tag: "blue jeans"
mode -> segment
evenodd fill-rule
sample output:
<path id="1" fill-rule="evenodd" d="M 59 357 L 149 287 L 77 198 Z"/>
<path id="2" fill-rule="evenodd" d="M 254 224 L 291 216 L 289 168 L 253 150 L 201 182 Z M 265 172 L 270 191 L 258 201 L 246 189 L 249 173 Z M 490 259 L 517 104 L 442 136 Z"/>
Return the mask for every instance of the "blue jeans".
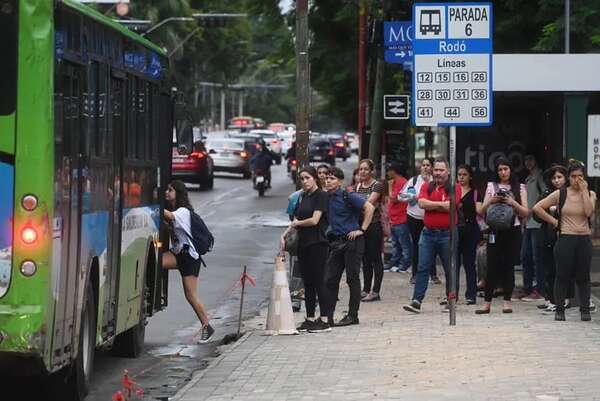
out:
<path id="1" fill-rule="evenodd" d="M 449 259 L 450 233 L 449 229 L 435 230 L 424 228 L 421 234 L 419 242 L 419 256 L 417 276 L 413 295 L 413 299 L 421 304 L 425 296 L 428 286 L 430 272 L 436 261 L 436 256 L 440 257 L 446 278 L 446 293 L 450 293 L 450 266 Z"/>
<path id="2" fill-rule="evenodd" d="M 412 256 L 412 243 L 408 224 L 404 223 L 405 224 L 393 225 L 391 228 L 392 250 L 392 255 L 389 262 L 389 266 L 399 266 L 403 269 L 408 269 L 411 264 Z"/>
<path id="3" fill-rule="evenodd" d="M 539 247 L 539 229 L 533 228 L 529 228 L 524 231 L 521 253 L 521 258 L 523 270 L 523 283 L 524 289 L 528 294 L 534 289 L 533 282 L 535 277 L 535 289 L 541 294 L 545 294 L 545 278 L 543 262 L 541 258 L 541 253 Z"/>

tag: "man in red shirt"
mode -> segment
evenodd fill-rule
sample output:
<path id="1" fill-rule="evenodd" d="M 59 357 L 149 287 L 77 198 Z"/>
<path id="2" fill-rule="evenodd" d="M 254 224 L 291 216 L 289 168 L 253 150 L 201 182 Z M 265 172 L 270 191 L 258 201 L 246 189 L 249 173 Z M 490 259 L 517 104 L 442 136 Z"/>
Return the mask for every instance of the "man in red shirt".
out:
<path id="1" fill-rule="evenodd" d="M 390 183 L 388 211 L 391 226 L 392 254 L 388 266 L 385 270 L 404 273 L 410 268 L 412 256 L 412 243 L 409 229 L 407 223 L 407 202 L 402 202 L 397 198 L 407 181 L 403 174 L 401 163 L 392 163 L 388 172 L 388 176 L 393 180 Z"/>
<path id="2" fill-rule="evenodd" d="M 422 186 L 418 199 L 419 206 L 425 210 L 424 221 L 424 227 L 419 242 L 419 256 L 417 276 L 411 303 L 403 306 L 406 311 L 420 313 L 422 303 L 427 291 L 431 267 L 436 261 L 436 256 L 440 257 L 444 269 L 446 280 L 446 294 L 450 292 L 449 280 L 450 270 L 449 250 L 450 242 L 450 219 L 449 210 L 450 206 L 449 193 L 449 167 L 447 161 L 439 159 L 434 162 L 433 175 L 433 180 L 427 185 Z"/>

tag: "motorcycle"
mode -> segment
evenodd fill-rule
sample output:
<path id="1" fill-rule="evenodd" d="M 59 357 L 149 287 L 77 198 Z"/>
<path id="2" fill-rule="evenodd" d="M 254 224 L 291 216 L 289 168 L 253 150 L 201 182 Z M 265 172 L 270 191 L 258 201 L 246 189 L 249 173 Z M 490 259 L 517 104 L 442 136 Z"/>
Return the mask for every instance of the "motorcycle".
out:
<path id="1" fill-rule="evenodd" d="M 297 177 L 297 168 L 298 170 L 297 162 L 295 159 L 291 159 L 289 160 L 288 161 L 288 171 L 290 176 L 293 183 L 296 183 Z"/>
<path id="2" fill-rule="evenodd" d="M 259 197 L 263 197 L 268 186 L 267 179 L 267 178 L 262 170 L 255 170 L 253 173 L 253 188 L 258 191 Z"/>

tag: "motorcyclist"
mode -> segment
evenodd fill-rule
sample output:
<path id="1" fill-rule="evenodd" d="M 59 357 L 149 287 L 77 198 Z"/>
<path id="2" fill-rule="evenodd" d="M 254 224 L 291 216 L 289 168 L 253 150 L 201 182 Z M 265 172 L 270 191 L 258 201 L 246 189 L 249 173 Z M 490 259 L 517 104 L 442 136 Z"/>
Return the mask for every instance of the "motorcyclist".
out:
<path id="1" fill-rule="evenodd" d="M 257 170 L 263 171 L 266 183 L 266 187 L 269 188 L 271 187 L 271 173 L 270 169 L 273 162 L 273 157 L 271 152 L 266 146 L 265 141 L 258 142 L 258 148 L 256 154 L 250 159 L 250 163 L 253 173 Z"/>

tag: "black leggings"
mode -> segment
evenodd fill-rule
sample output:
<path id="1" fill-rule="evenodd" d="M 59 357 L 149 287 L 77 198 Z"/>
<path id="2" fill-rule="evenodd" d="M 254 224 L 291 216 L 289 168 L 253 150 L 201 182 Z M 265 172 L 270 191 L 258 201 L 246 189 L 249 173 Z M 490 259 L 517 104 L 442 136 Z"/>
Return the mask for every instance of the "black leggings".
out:
<path id="1" fill-rule="evenodd" d="M 412 277 L 416 277 L 418 269 L 419 244 L 420 236 L 424 226 L 423 220 L 412 217 L 409 214 L 407 217 L 407 221 L 412 241 L 413 246 L 412 259 Z M 432 277 L 437 275 L 437 268 L 435 262 L 431 268 L 430 274 Z"/>
<path id="2" fill-rule="evenodd" d="M 383 239 L 383 232 L 380 221 L 370 224 L 364 235 L 365 239 L 365 249 L 363 257 L 363 276 L 364 282 L 363 287 L 363 291 L 367 293 L 371 292 L 371 286 L 373 279 L 373 274 L 375 279 L 373 285 L 373 293 L 379 293 L 380 291 L 384 272 L 383 271 L 382 251 Z"/>
<path id="3" fill-rule="evenodd" d="M 325 284 L 325 271 L 329 248 L 327 243 L 316 243 L 300 249 L 298 253 L 298 262 L 304 283 L 305 293 L 305 304 L 307 317 L 311 318 L 315 317 L 316 301 L 317 294 L 318 298 L 320 311 L 320 316 L 329 316 L 328 309 L 331 302 L 328 295 L 328 291 Z"/>
<path id="4" fill-rule="evenodd" d="M 581 310 L 589 310 L 590 300 L 590 273 L 592 253 L 592 245 L 590 235 L 569 235 L 561 234 L 558 239 L 554 249 L 554 253 L 556 264 L 556 278 L 554 288 L 555 303 L 558 311 L 564 309 L 564 302 L 568 292 L 569 287 L 574 277 L 578 289 L 579 301 Z"/>
<path id="5" fill-rule="evenodd" d="M 556 267 L 553 248 L 551 245 L 543 245 L 541 248 L 541 258 L 543 262 L 545 273 L 545 298 L 553 304 L 555 304 L 554 289 L 556 273 Z"/>
<path id="6" fill-rule="evenodd" d="M 516 226 L 508 230 L 495 233 L 495 238 L 494 243 L 490 243 L 489 236 L 487 247 L 487 264 L 488 268 L 485 283 L 485 302 L 491 302 L 495 288 L 501 286 L 503 290 L 503 296 L 505 301 L 511 301 L 514 285 L 514 267 L 518 262 L 522 236 L 520 227 Z"/>

